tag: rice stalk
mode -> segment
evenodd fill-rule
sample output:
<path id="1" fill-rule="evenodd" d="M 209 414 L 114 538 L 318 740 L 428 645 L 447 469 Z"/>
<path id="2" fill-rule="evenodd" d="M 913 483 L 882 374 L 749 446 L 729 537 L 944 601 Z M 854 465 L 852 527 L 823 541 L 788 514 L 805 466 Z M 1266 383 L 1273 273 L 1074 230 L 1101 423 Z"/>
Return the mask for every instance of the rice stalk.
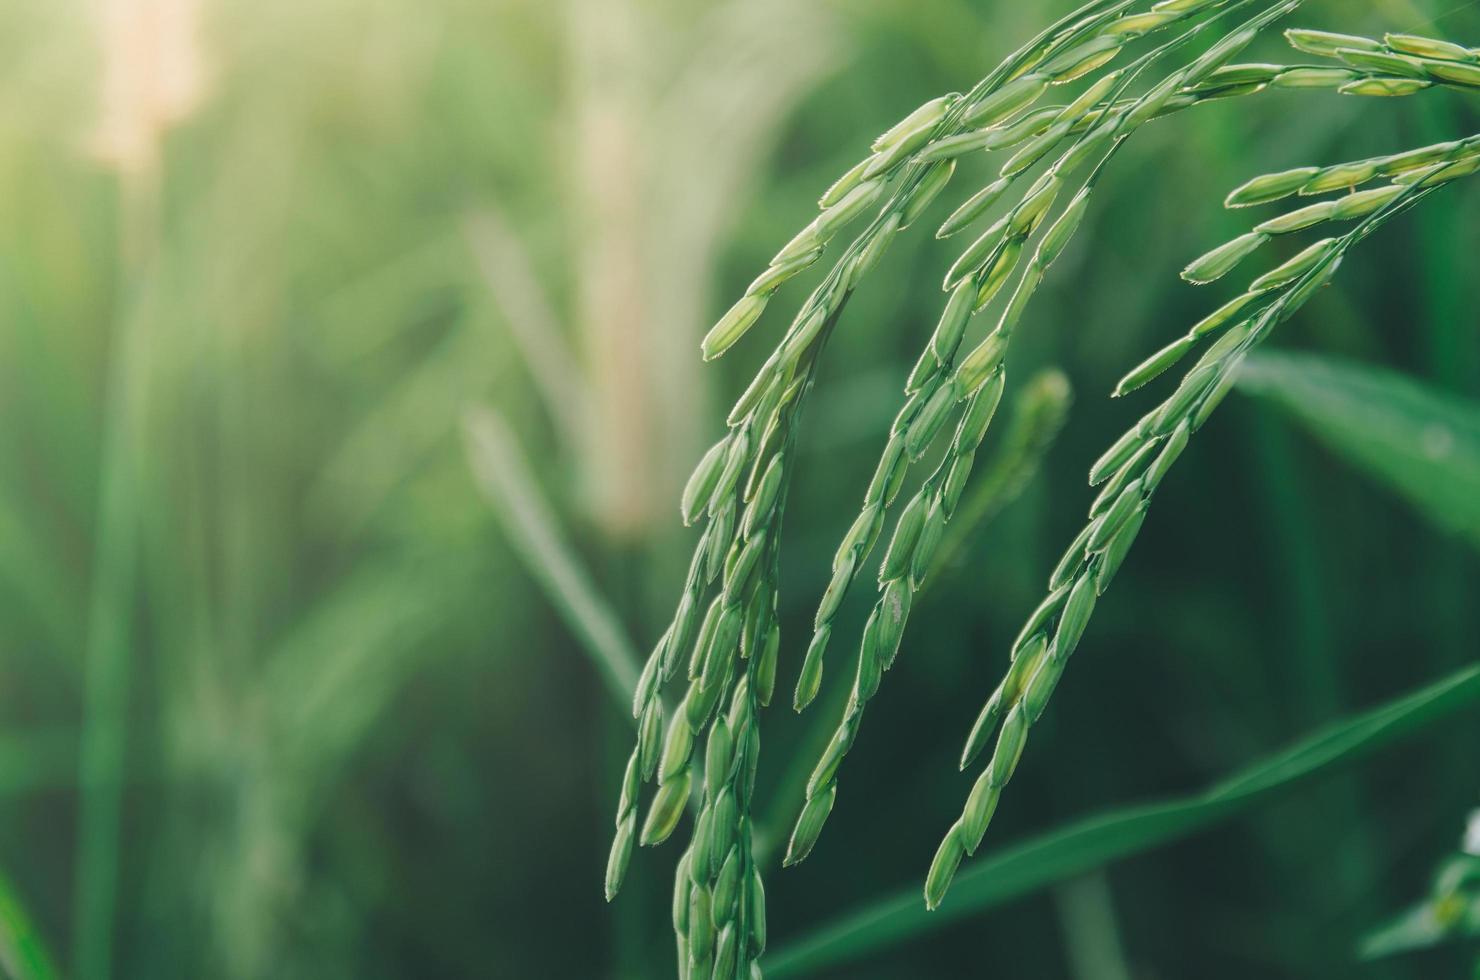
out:
<path id="1" fill-rule="evenodd" d="M 1255 280 L 1250 292 L 1260 293 L 1262 308 L 1228 328 L 1184 377 L 1172 394 L 1106 451 L 1090 470 L 1091 485 L 1105 484 L 1090 509 L 1089 520 L 1051 576 L 1048 596 L 1027 622 L 1011 650 L 1011 664 L 1002 681 L 985 704 L 967 740 L 960 763 L 964 770 L 996 739 L 988 762 L 976 780 L 962 813 L 944 837 L 925 881 L 925 902 L 930 909 L 940 905 L 960 861 L 977 848 L 994 813 L 1002 791 L 1021 758 L 1030 728 L 1041 716 L 1091 618 L 1096 601 L 1105 592 L 1139 532 L 1155 492 L 1196 431 L 1206 422 L 1231 386 L 1243 356 L 1292 315 L 1334 275 L 1347 251 L 1382 225 L 1445 184 L 1474 171 L 1443 156 L 1402 184 L 1346 234 L 1316 243 L 1278 269 Z M 1195 330 L 1130 373 L 1119 389 L 1129 390 L 1175 363 L 1201 335 Z"/>
<path id="2" fill-rule="evenodd" d="M 822 284 L 809 296 L 780 345 L 730 415 L 731 432 L 703 458 L 684 491 L 686 523 L 705 515 L 709 525 L 697 548 L 674 620 L 649 659 L 638 684 L 634 705 L 640 735 L 628 766 L 616 820 L 617 827 L 607 879 L 609 897 L 619 888 L 635 833 L 637 791 L 643 778 L 659 777 L 659 789 L 641 834 L 644 843 L 657 843 L 672 833 L 692 787 L 691 756 L 696 736 L 731 680 L 742 615 L 750 626 L 753 640 L 762 615 L 746 616 L 740 605 L 760 551 L 775 544 L 764 540 L 770 522 L 752 505 L 745 522 L 736 521 L 739 479 L 748 466 L 753 481 L 775 463 L 775 445 L 792 440 L 794 410 L 809 383 L 816 354 L 860 274 L 883 253 L 924 177 L 925 164 L 910 164 L 884 213 L 850 246 Z M 814 262 L 827 241 L 882 194 L 882 182 L 862 187 L 867 169 L 871 181 L 904 162 L 894 146 L 917 141 L 918 120 L 935 115 L 929 110 L 912 114 L 915 124 L 895 128 L 879 142 L 883 148 L 824 195 L 825 212 L 780 252 L 770 267 L 705 338 L 706 357 L 722 354 L 755 322 L 772 293 L 789 277 Z M 660 689 L 686 657 L 691 665 L 689 690 L 661 742 L 654 733 L 662 727 Z M 748 657 L 747 670 L 760 659 L 758 702 L 769 701 L 768 681 L 774 683 L 775 641 L 768 639 L 758 657 Z M 701 606 L 720 571 L 728 566 L 723 589 L 701 616 Z M 709 953 L 708 934 L 702 927 L 697 936 L 701 955 Z M 751 541 L 736 540 L 736 527 L 749 529 Z M 962 109 L 953 105 L 938 126 Z M 1102 2 L 1089 4 L 1086 11 L 1113 6 Z M 775 592 L 773 580 L 755 593 Z"/>
<path id="3" fill-rule="evenodd" d="M 883 196 L 883 179 L 900 170 L 891 200 L 803 305 L 786 336 L 730 414 L 731 432 L 700 462 L 685 491 L 685 521 L 705 516 L 709 525 L 696 550 L 676 616 L 644 668 L 633 703 L 640 733 L 624 777 L 606 888 L 609 899 L 619 889 L 635 837 L 647 844 L 659 843 L 674 831 L 696 782 L 692 760 L 698 738 L 707 725 L 706 754 L 721 766 L 728 738 L 730 770 L 726 778 L 705 771 L 703 802 L 675 889 L 674 922 L 681 976 L 748 971 L 764 946 L 763 891 L 751 854 L 749 794 L 758 746 L 754 710 L 769 700 L 779 642 L 775 627 L 776 499 L 789 475 L 782 460 L 795 434 L 795 418 L 818 354 L 857 281 L 880 256 L 892 237 L 950 177 L 933 164 L 909 161 L 903 146 L 919 146 L 922 126 L 948 128 L 964 107 L 949 99 L 921 109 L 878 141 L 874 157 L 824 196 L 824 213 L 780 252 L 770 267 L 705 338 L 705 357 L 719 356 L 750 328 L 782 281 L 814 262 L 829 239 Z M 690 685 L 663 738 L 659 690 L 687 657 Z M 639 836 L 635 825 L 640 782 L 656 775 L 660 784 Z M 732 691 L 728 721 L 711 721 L 715 705 Z M 725 574 L 701 621 L 699 612 L 722 569 Z M 994 84 L 990 77 L 973 91 L 979 99 Z M 1095 2 L 1086 11 L 1118 6 Z M 738 658 L 747 662 L 736 679 Z M 738 733 L 744 749 L 734 750 Z"/>
<path id="4" fill-rule="evenodd" d="M 785 283 L 816 263 L 843 233 L 871 214 L 797 312 L 727 418 L 728 432 L 700 460 L 681 495 L 682 520 L 703 525 L 673 619 L 645 663 L 632 701 L 639 734 L 624 777 L 607 877 L 608 899 L 618 891 L 634 843 L 657 845 L 673 834 L 692 798 L 700 802 L 675 883 L 673 914 L 680 976 L 753 976 L 765 944 L 764 893 L 754 854 L 751 807 L 759 744 L 758 713 L 773 696 L 780 645 L 776 607 L 780 528 L 802 410 L 820 359 L 848 301 L 899 233 L 911 227 L 949 186 L 962 155 L 978 151 L 1005 154 L 996 177 L 957 207 L 936 232 L 943 239 L 969 228 L 1006 200 L 1012 203 L 957 258 L 945 275 L 943 311 L 904 387 L 904 397 L 855 520 L 838 547 L 792 698 L 800 711 L 817 697 L 840 606 L 893 519 L 846 707 L 810 778 L 784 863 L 796 864 L 814 847 L 838 796 L 837 772 L 857 736 L 864 710 L 898 653 L 914 597 L 935 564 L 1003 391 L 1012 338 L 1049 268 L 1070 241 L 1111 158 L 1141 125 L 1202 103 L 1282 88 L 1323 89 L 1351 95 L 1402 95 L 1438 84 L 1469 87 L 1476 52 L 1407 34 L 1381 40 L 1288 31 L 1298 49 L 1340 62 L 1334 65 L 1233 64 L 1231 59 L 1300 0 L 1163 0 L 1138 13 L 1129 0 L 1087 3 L 1015 52 L 970 90 L 929 100 L 878 136 L 865 156 L 821 195 L 818 215 L 783 247 L 702 340 L 704 359 L 720 357 L 754 329 Z M 1129 373 L 1115 391 L 1123 395 L 1161 375 L 1215 333 L 1219 334 L 1171 395 L 1106 452 L 1090 473 L 1099 490 L 1086 525 L 1051 576 L 1048 595 L 1013 645 L 1010 666 L 967 740 L 962 769 L 992 744 L 991 758 L 937 854 L 924 889 L 928 907 L 938 906 L 961 859 L 975 850 L 1061 673 L 1145 519 L 1154 491 L 1230 387 L 1242 357 L 1331 278 L 1349 248 L 1442 185 L 1480 169 L 1480 148 L 1469 139 L 1381 157 L 1265 175 L 1232 192 L 1230 208 L 1335 193 L 1275 216 L 1189 264 L 1185 278 L 1207 284 L 1229 274 L 1272 239 L 1340 222 L 1356 223 L 1297 252 Z M 1207 49 L 1135 95 L 1130 91 L 1145 69 L 1218 25 Z M 914 465 L 936 453 L 936 466 L 896 512 L 892 510 Z M 1132 42 L 1164 30 L 1170 37 L 1120 68 L 1111 66 Z M 970 321 L 1002 296 L 995 326 L 968 348 Z M 669 718 L 661 693 L 683 666 L 687 689 Z M 1079 93 L 1063 104 L 1038 105 L 1049 89 L 1077 81 Z M 656 780 L 657 788 L 639 830 L 641 785 Z M 1218 27 L 1224 18 L 1253 10 L 1240 24 Z"/>
<path id="5" fill-rule="evenodd" d="M 801 862 L 814 847 L 835 798 L 838 769 L 857 737 L 865 708 L 898 653 L 914 593 L 919 589 L 969 477 L 975 453 L 991 421 L 1005 381 L 1005 360 L 1014 330 L 1047 271 L 1078 228 L 1097 178 L 1132 130 L 1154 117 L 1171 95 L 1208 77 L 1268 24 L 1295 6 L 1285 2 L 1257 15 L 1207 51 L 1083 133 L 1026 191 L 1019 203 L 968 248 L 947 273 L 945 288 L 952 291 L 939 325 L 906 384 L 907 401 L 896 422 L 860 513 L 834 559 L 834 575 L 822 600 L 794 701 L 800 711 L 818 691 L 823 658 L 843 596 L 881 531 L 883 517 L 901 486 L 907 466 L 927 453 L 956 404 L 968 399 L 943 460 L 900 512 L 878 574 L 879 597 L 863 631 L 852 691 L 833 737 L 819 759 L 807 787 L 807 802 L 794 828 L 784 864 Z M 1206 22 L 1154 50 L 1128 68 L 1098 78 L 1037 137 L 1004 164 L 998 182 L 1010 181 L 1026 169 L 1021 158 L 1057 143 L 1085 113 L 1100 104 L 1113 105 L 1135 76 L 1162 54 L 1176 49 L 1211 22 Z M 1099 160 L 1037 245 L 993 331 L 958 364 L 955 357 L 968 317 L 986 306 L 1011 277 L 1018 259 L 1075 168 L 1099 154 Z"/>

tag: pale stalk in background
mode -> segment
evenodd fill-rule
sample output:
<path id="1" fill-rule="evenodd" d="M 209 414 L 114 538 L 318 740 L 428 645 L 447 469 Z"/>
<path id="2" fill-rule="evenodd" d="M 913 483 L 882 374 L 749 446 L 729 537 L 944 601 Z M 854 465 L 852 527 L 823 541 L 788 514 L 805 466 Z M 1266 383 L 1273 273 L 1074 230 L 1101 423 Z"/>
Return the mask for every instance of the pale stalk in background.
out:
<path id="1" fill-rule="evenodd" d="M 1059 885 L 1053 892 L 1054 903 L 1065 938 L 1066 953 L 1075 980 L 1131 980 L 1133 974 L 1126 960 L 1117 925 L 1114 901 L 1106 870 L 1099 869 Z"/>
<path id="2" fill-rule="evenodd" d="M 138 550 L 139 475 L 147 455 L 145 432 L 151 340 L 148 286 L 158 247 L 158 201 L 162 180 L 161 143 L 168 127 L 182 121 L 198 104 L 204 92 L 196 38 L 198 5 L 192 0 L 107 0 L 98 13 L 104 61 L 101 96 L 102 118 L 93 144 L 100 158 L 119 174 L 119 293 L 124 299 L 115 309 L 114 339 L 104 404 L 106 413 L 87 637 L 84 720 L 79 779 L 81 796 L 75 911 L 75 974 L 83 980 L 104 980 L 111 975 L 118 871 L 122 784 L 126 747 Z"/>
<path id="3" fill-rule="evenodd" d="M 637 232 L 644 220 L 638 176 L 643 143 L 634 121 L 641 96 L 633 89 L 643 33 L 635 22 L 637 10 L 624 0 L 576 0 L 569 11 L 574 93 L 575 197 L 582 232 L 574 243 L 579 337 L 591 405 L 581 449 L 588 473 L 582 489 L 597 523 L 611 539 L 632 540 L 645 531 L 655 495 L 648 484 L 651 424 L 647 391 L 655 384 L 643 357 L 644 335 L 650 328 L 642 271 L 643 258 Z"/>
<path id="4" fill-rule="evenodd" d="M 609 542 L 631 541 L 652 530 L 701 445 L 708 382 L 690 351 L 712 319 L 711 288 L 721 248 L 742 213 L 743 190 L 779 136 L 781 124 L 803 94 L 838 63 L 828 15 L 775 1 L 717 3 L 700 13 L 699 47 L 677 53 L 678 63 L 644 19 L 651 13 L 629 0 L 570 0 L 567 16 L 571 71 L 572 215 L 578 298 L 571 335 L 587 394 L 577 451 L 582 502 Z M 784 12 L 789 28 L 779 36 L 773 26 Z M 490 282 L 489 251 L 479 249 Z M 676 72 L 678 81 L 664 85 L 665 72 Z M 547 370 L 531 361 L 536 375 Z"/>

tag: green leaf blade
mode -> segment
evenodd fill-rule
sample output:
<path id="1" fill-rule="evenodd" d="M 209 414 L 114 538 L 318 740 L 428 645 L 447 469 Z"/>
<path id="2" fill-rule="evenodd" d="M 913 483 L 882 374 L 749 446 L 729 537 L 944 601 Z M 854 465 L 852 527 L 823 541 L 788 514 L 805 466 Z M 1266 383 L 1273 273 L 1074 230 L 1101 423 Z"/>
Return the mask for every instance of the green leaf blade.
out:
<path id="1" fill-rule="evenodd" d="M 1397 492 L 1438 524 L 1480 548 L 1480 404 L 1432 389 L 1396 373 L 1305 354 L 1258 352 L 1247 357 L 1238 381 L 1241 390 L 1274 403 L 1338 454 Z"/>
<path id="2" fill-rule="evenodd" d="M 957 876 L 949 901 L 936 912 L 926 912 L 914 887 L 845 915 L 776 950 L 764 963 L 767 977 L 800 976 L 892 946 L 1107 863 L 1175 841 L 1289 791 L 1314 776 L 1351 763 L 1388 744 L 1432 726 L 1480 702 L 1480 666 L 1471 666 L 1420 690 L 1334 724 L 1198 793 L 1161 803 L 1140 804 L 1080 820 L 979 861 Z"/>

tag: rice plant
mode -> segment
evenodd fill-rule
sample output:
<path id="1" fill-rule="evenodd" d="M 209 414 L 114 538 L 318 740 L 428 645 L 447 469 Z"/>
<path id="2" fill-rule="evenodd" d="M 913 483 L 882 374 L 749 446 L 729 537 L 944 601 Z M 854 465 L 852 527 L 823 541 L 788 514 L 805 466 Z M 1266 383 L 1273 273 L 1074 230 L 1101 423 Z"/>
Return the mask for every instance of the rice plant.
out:
<path id="1" fill-rule="evenodd" d="M 1244 50 L 1299 8 L 1299 0 L 1164 0 L 1151 4 L 1097 0 L 1068 15 L 1016 50 L 969 90 L 928 100 L 874 140 L 867 154 L 821 195 L 818 214 L 781 249 L 703 339 L 703 358 L 718 358 L 760 329 L 787 282 L 834 252 L 831 269 L 800 305 L 772 351 L 727 416 L 729 430 L 701 459 L 682 493 L 683 523 L 702 525 L 673 618 L 645 663 L 632 708 L 639 732 L 623 778 L 606 880 L 608 900 L 619 890 L 635 844 L 658 845 L 675 833 L 690 807 L 695 814 L 674 885 L 673 921 L 680 977 L 757 977 L 767 942 L 765 890 L 755 853 L 753 806 L 762 712 L 773 700 L 783 651 L 797 663 L 792 707 L 804 712 L 830 681 L 829 652 L 847 643 L 857 655 L 844 709 L 809 778 L 784 861 L 799 864 L 817 845 L 840 798 L 844 764 L 885 675 L 910 644 L 907 629 L 913 599 L 932 573 L 1007 385 L 1015 336 L 1033 322 L 1033 297 L 1056 286 L 1052 268 L 1101 194 L 1113 194 L 1114 163 L 1140 128 L 1206 103 L 1292 88 L 1367 99 L 1410 96 L 1435 87 L 1480 88 L 1480 51 L 1439 39 L 1396 33 L 1379 39 L 1292 28 L 1283 36 L 1306 61 L 1287 64 L 1235 62 Z M 925 875 L 924 904 L 940 906 L 962 861 L 976 852 L 1037 723 L 1146 520 L 1154 494 L 1237 381 L 1248 357 L 1334 277 L 1345 257 L 1387 222 L 1480 170 L 1480 135 L 1343 162 L 1323 162 L 1253 177 L 1226 196 L 1228 208 L 1262 208 L 1249 231 L 1189 262 L 1181 276 L 1194 284 L 1215 284 L 1281 238 L 1301 244 L 1124 376 L 1113 395 L 1129 396 L 1202 349 L 1176 386 L 1089 467 L 1089 483 L 1100 490 L 1010 651 L 1011 664 L 971 727 L 959 764 L 979 772 Z M 781 637 L 776 606 L 787 489 L 799 478 L 798 435 L 826 348 L 846 327 L 846 308 L 891 247 L 950 189 L 959 160 L 988 153 L 997 176 L 957 204 L 935 234 L 945 239 L 986 224 L 944 272 L 941 314 L 903 385 L 903 398 L 851 526 L 840 540 L 809 638 Z M 836 614 L 871 569 L 875 602 L 860 637 L 844 638 Z M 643 785 L 657 783 L 644 813 Z"/>
<path id="2" fill-rule="evenodd" d="M 105 0 L 87 4 L 0 4 L 0 972 L 17 980 L 673 976 L 973 976 L 995 967 L 1023 977 L 1260 976 L 1452 977 L 1475 969 L 1473 833 L 1456 846 L 1480 740 L 1480 357 L 1471 287 L 1480 196 L 1462 187 L 1478 155 L 1480 6 L 1457 0 L 1118 2 L 739 0 L 308 0 Z"/>

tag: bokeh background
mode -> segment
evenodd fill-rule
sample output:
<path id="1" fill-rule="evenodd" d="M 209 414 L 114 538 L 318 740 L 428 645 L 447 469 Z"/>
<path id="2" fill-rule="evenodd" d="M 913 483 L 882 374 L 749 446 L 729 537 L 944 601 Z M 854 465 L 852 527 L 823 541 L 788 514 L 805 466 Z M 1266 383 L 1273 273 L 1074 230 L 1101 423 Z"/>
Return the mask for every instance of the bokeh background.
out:
<path id="1" fill-rule="evenodd" d="M 771 319 L 718 365 L 701 365 L 697 340 L 878 132 L 929 96 L 962 89 L 1070 4 L 969 0 L 108 0 L 70 4 L 0 3 L 0 850 L 6 930 L 29 921 L 62 975 L 93 978 L 657 977 L 671 975 L 667 892 L 678 847 L 637 853 L 623 895 L 609 907 L 600 893 L 617 785 L 632 731 L 588 651 L 649 647 L 667 620 L 693 538 L 676 517 L 681 484 L 777 331 Z M 1438 678 L 1476 657 L 1478 553 L 1330 454 L 1266 405 L 1235 396 L 1171 479 L 1000 809 L 990 840 L 1005 844 L 1102 808 L 1196 789 L 1328 721 Z M 1078 240 L 1052 272 L 1015 349 L 1011 399 L 1055 368 L 1075 393 L 1067 422 L 1014 502 L 975 528 L 917 613 L 853 754 L 827 835 L 806 865 L 768 876 L 773 944 L 873 896 L 916 885 L 967 787 L 954 768 L 960 740 L 1089 500 L 1086 466 L 1150 401 L 1105 398 L 1121 373 L 1212 307 L 1176 270 L 1248 223 L 1218 206 L 1225 191 L 1257 172 L 1395 150 L 1476 131 L 1477 103 L 1443 92 L 1389 104 L 1287 92 L 1209 106 L 1145 129 L 1115 161 Z M 828 977 L 1442 977 L 1464 969 L 1453 949 L 1361 964 L 1354 950 L 1365 932 L 1422 893 L 1478 797 L 1475 714 L 1203 834 L 952 925 Z M 898 403 L 899 388 L 940 307 L 939 274 L 955 248 L 921 233 L 901 239 L 850 309 L 809 414 L 787 532 L 780 690 L 793 684 L 813 607 Z M 1452 393 L 1480 398 L 1480 332 L 1473 289 L 1480 195 L 1464 188 L 1382 230 L 1278 340 L 1397 368 Z M 1480 7 L 1444 0 L 1310 0 L 1298 21 L 1352 31 L 1417 30 L 1480 43 Z M 799 719 L 780 703 L 766 714 L 759 820 L 776 828 L 840 695 Z M 989 173 L 986 160 L 963 166 L 944 201 L 957 201 Z M 1272 37 L 1253 57 L 1288 58 Z"/>

